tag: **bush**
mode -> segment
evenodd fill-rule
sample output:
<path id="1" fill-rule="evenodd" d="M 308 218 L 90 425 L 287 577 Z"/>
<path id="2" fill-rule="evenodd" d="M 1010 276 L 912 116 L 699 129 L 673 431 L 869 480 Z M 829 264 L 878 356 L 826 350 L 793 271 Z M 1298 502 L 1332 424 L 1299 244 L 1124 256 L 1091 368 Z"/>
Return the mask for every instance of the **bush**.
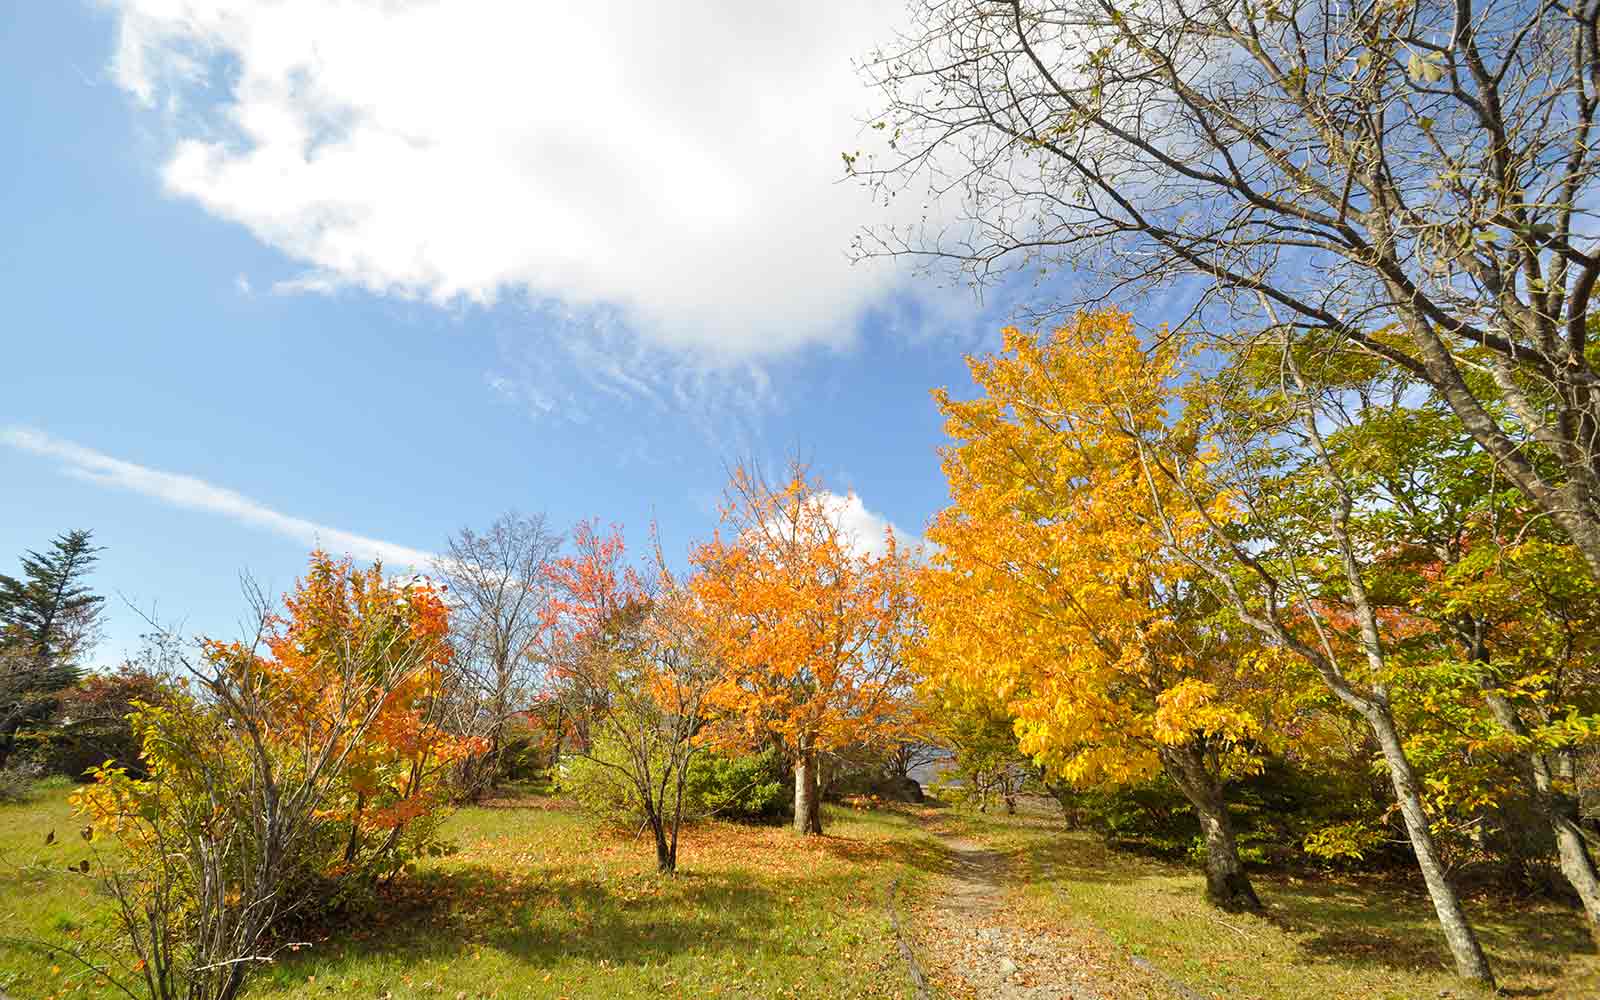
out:
<path id="1" fill-rule="evenodd" d="M 782 815 L 787 799 L 781 757 L 771 749 L 756 754 L 728 755 L 699 752 L 690 761 L 684 789 L 684 818 L 696 821 L 710 816 L 749 821 L 771 819 Z M 630 778 L 617 767 L 626 760 L 622 750 L 603 738 L 595 740 L 587 755 L 573 755 L 563 760 L 561 784 L 585 811 L 616 827 L 633 828 L 646 819 L 640 797 Z M 674 804 L 669 794 L 667 808 Z"/>
<path id="2" fill-rule="evenodd" d="M 144 774 L 137 740 L 128 719 L 137 704 L 163 705 L 169 698 L 168 686 L 159 676 L 131 664 L 125 664 L 114 673 L 89 675 L 75 686 L 60 693 L 48 728 L 36 732 L 26 754 L 48 773 L 79 780 L 95 768 L 107 765 L 125 769 L 136 776 Z"/>
<path id="3" fill-rule="evenodd" d="M 620 769 L 626 758 L 622 748 L 605 739 L 595 739 L 586 754 L 573 754 L 564 758 L 560 766 L 560 785 L 577 803 L 583 811 L 610 825 L 620 827 L 640 824 L 644 818 L 643 804 L 629 776 Z"/>
<path id="4" fill-rule="evenodd" d="M 1396 837 L 1367 829 L 1383 811 L 1383 803 L 1352 783 L 1350 775 L 1309 771 L 1281 758 L 1270 758 L 1260 774 L 1228 781 L 1225 792 L 1243 860 L 1267 864 L 1335 863 L 1376 868 L 1407 861 L 1402 850 L 1393 846 Z M 1117 790 L 1080 791 L 1051 787 L 1072 825 L 1095 830 L 1113 845 L 1167 858 L 1203 857 L 1204 848 L 1199 823 L 1185 797 L 1163 776 L 1142 784 Z"/>
<path id="5" fill-rule="evenodd" d="M 115 837 L 122 849 L 104 880 L 152 1000 L 232 1000 L 285 926 L 369 892 L 422 855 L 442 849 L 436 838 L 451 769 L 483 745 L 446 734 L 441 727 L 441 692 L 450 658 L 446 606 L 428 585 L 388 580 L 379 566 L 360 572 L 317 554 L 307 579 L 286 600 L 286 616 L 259 605 L 263 642 L 255 647 L 204 640 L 194 660 L 178 646 L 165 653 L 188 670 L 200 694 L 180 687 L 158 704 L 139 703 L 128 718 L 146 774 L 136 777 L 125 768 L 102 766 L 73 798 L 79 812 L 92 820 L 86 839 L 101 831 Z"/>
<path id="6" fill-rule="evenodd" d="M 747 821 L 773 819 L 782 816 L 788 801 L 782 758 L 775 749 L 769 748 L 761 753 L 741 755 L 702 754 L 695 758 L 689 769 L 688 792 L 693 813 Z"/>
<path id="7" fill-rule="evenodd" d="M 496 778 L 496 782 L 516 782 L 532 780 L 540 775 L 548 757 L 545 735 L 518 718 L 506 723 L 501 744 Z"/>

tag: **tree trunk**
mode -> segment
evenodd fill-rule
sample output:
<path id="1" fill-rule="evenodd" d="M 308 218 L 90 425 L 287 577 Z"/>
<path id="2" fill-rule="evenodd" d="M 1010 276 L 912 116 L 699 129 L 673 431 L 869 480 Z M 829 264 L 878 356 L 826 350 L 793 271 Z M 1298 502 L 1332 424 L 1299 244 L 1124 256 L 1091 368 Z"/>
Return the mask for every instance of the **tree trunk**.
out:
<path id="1" fill-rule="evenodd" d="M 667 835 L 664 821 L 659 817 L 651 816 L 649 821 L 654 835 L 655 841 L 658 865 L 658 873 L 669 875 L 675 874 L 676 860 L 676 844 L 670 841 Z"/>
<path id="2" fill-rule="evenodd" d="M 1447 878 L 1421 799 L 1415 775 L 1391 717 L 1383 706 L 1370 703 L 1364 713 L 1383 754 L 1414 853 L 1460 977 L 1482 983 L 1493 989 L 1494 980 L 1487 960 L 1455 890 Z"/>
<path id="3" fill-rule="evenodd" d="M 794 828 L 796 833 L 802 835 L 820 835 L 822 831 L 818 787 L 817 763 L 815 750 L 807 740 L 795 767 L 795 811 Z"/>
<path id="4" fill-rule="evenodd" d="M 1549 757 L 1542 752 L 1530 751 L 1529 758 L 1536 798 L 1550 823 L 1558 849 L 1559 869 L 1577 894 L 1588 919 L 1591 936 L 1600 944 L 1600 874 L 1578 822 L 1579 812 L 1577 803 L 1557 790 Z M 1485 690 L 1486 701 L 1500 726 L 1517 737 L 1528 738 L 1528 731 L 1516 709 L 1504 695 L 1492 690 Z"/>
<path id="5" fill-rule="evenodd" d="M 1600 945 L 1600 877 L 1582 831 L 1573 817 L 1553 808 L 1550 817 L 1558 848 L 1559 868 L 1579 897 L 1588 919 L 1591 936 Z"/>
<path id="6" fill-rule="evenodd" d="M 354 812 L 351 822 L 349 834 L 344 855 L 344 860 L 347 864 L 353 862 L 359 845 L 359 832 L 361 817 L 365 802 L 365 794 L 358 793 Z"/>
<path id="7" fill-rule="evenodd" d="M 556 770 L 559 766 L 562 748 L 565 717 L 564 711 L 558 706 L 555 711 L 555 720 L 549 766 L 552 780 L 554 779 Z"/>
<path id="8" fill-rule="evenodd" d="M 1189 743 L 1182 746 L 1162 748 L 1161 757 L 1168 773 L 1191 804 L 1201 825 L 1206 847 L 1206 896 L 1209 902 L 1226 911 L 1261 911 L 1262 905 L 1243 866 L 1220 780 L 1207 765 L 1203 750 L 1197 744 Z"/>

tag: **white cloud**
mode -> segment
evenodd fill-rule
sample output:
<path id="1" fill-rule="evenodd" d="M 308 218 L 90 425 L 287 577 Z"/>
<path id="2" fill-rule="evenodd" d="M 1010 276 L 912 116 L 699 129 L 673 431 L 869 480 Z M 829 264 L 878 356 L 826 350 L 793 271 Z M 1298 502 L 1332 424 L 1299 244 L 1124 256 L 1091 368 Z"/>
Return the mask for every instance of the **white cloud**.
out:
<path id="1" fill-rule="evenodd" d="M 247 275 L 240 273 L 235 275 L 234 284 L 235 290 L 241 295 L 247 297 L 251 295 L 253 290 L 252 284 Z"/>
<path id="2" fill-rule="evenodd" d="M 890 267 L 849 267 L 845 248 L 862 222 L 886 220 L 860 185 L 842 181 L 841 152 L 864 147 L 859 118 L 874 103 L 850 65 L 888 35 L 902 9 L 902 0 L 860 0 L 802 4 L 604 2 L 543 4 L 482 0 L 109 0 L 121 13 L 115 78 L 140 101 L 172 111 L 178 140 L 164 168 L 165 185 L 306 264 L 308 274 L 274 290 L 326 292 L 349 286 L 437 302 L 491 302 L 510 292 L 576 307 L 611 306 L 652 343 L 714 358 L 748 359 L 811 344 L 848 342 L 864 310 L 884 301 L 898 280 Z"/>
<path id="3" fill-rule="evenodd" d="M 897 545 L 902 549 L 915 547 L 921 543 L 916 536 L 902 531 L 887 518 L 868 509 L 858 495 L 853 492 L 845 495 L 824 491 L 817 495 L 819 502 L 832 513 L 835 524 L 852 541 L 858 551 L 872 557 L 880 557 L 887 552 L 887 531 L 893 530 Z"/>
<path id="4" fill-rule="evenodd" d="M 264 529 L 308 547 L 317 546 L 336 555 L 348 554 L 361 559 L 380 559 L 393 568 L 412 567 L 426 570 L 435 561 L 432 553 L 337 529 L 276 511 L 239 493 L 190 476 L 162 471 L 122 460 L 28 427 L 0 428 L 0 443 L 25 452 L 59 460 L 66 474 L 99 485 L 134 492 L 177 507 L 213 513 L 250 526 Z"/>

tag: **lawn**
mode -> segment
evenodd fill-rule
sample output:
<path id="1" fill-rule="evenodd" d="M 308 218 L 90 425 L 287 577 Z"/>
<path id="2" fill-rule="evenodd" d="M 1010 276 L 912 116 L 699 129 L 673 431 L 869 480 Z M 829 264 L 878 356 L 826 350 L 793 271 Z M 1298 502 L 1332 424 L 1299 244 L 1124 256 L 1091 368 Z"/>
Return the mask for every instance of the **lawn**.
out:
<path id="1" fill-rule="evenodd" d="M 829 809 L 826 838 L 801 842 L 786 829 L 711 823 L 687 831 L 677 878 L 659 878 L 649 841 L 599 829 L 587 818 L 555 807 L 554 799 L 529 797 L 461 810 L 449 823 L 459 853 L 430 863 L 385 896 L 380 914 L 283 957 L 252 980 L 251 997 L 414 998 L 721 996 L 730 997 L 905 997 L 911 993 L 888 923 L 883 894 L 893 878 L 915 891 L 939 857 L 933 842 L 908 816 Z M 0 875 L 0 920 L 9 935 L 58 941 L 107 927 L 105 905 L 87 878 L 17 869 L 17 863 L 48 856 L 58 867 L 85 854 L 63 792 L 26 805 L 0 807 L 0 846 L 7 871 Z M 17 998 L 115 995 L 60 957 L 0 946 L 0 991 Z M 47 851 L 41 845 L 52 828 L 62 842 Z"/>
<path id="2" fill-rule="evenodd" d="M 799 841 L 786 829 L 709 823 L 687 831 L 678 878 L 656 877 L 649 842 L 606 830 L 547 796 L 523 795 L 456 813 L 448 828 L 460 851 L 429 863 L 385 895 L 380 911 L 283 957 L 252 980 L 251 998 L 421 998 L 702 996 L 827 998 L 912 996 L 883 906 L 886 886 L 899 878 L 907 911 L 939 906 L 945 855 L 933 833 L 943 830 L 983 840 L 1005 857 L 1002 891 L 1008 920 L 1073 942 L 1098 971 L 1104 1000 L 1175 997 L 1169 978 L 1202 996 L 1244 1000 L 1326 1000 L 1472 996 L 1451 975 L 1426 898 L 1407 884 L 1365 877 L 1254 875 L 1269 912 L 1263 917 L 1218 914 L 1199 899 L 1200 879 L 1192 869 L 1107 849 L 1091 835 L 1062 831 L 1053 817 L 981 818 L 947 809 L 863 811 L 829 807 L 827 838 Z M 0 924 L 7 935 L 58 942 L 108 933 L 108 912 L 91 879 L 61 871 L 87 854 L 61 789 L 27 805 L 0 806 Z M 1475 899 L 1472 912 L 1508 994 L 1563 1000 L 1600 996 L 1600 965 L 1576 911 L 1547 903 Z M 117 995 L 70 962 L 38 951 L 0 945 L 0 993 L 18 999 Z M 43 857 L 54 871 L 27 867 Z M 59 843 L 42 846 L 53 829 Z"/>
<path id="3" fill-rule="evenodd" d="M 960 831 L 1004 852 L 1014 882 L 1008 902 L 1021 921 L 1096 940 L 1103 951 L 1126 962 L 1136 957 L 1199 995 L 1234 1000 L 1401 1000 L 1477 995 L 1454 978 L 1430 903 L 1420 887 L 1403 879 L 1327 874 L 1251 873 L 1268 912 L 1262 916 L 1222 914 L 1201 901 L 1202 880 L 1193 869 L 1109 849 L 1093 834 L 1062 831 L 1052 817 L 959 822 Z M 1469 900 L 1470 912 L 1506 995 L 1568 1000 L 1600 996 L 1600 962 L 1577 909 L 1539 901 L 1481 898 Z"/>

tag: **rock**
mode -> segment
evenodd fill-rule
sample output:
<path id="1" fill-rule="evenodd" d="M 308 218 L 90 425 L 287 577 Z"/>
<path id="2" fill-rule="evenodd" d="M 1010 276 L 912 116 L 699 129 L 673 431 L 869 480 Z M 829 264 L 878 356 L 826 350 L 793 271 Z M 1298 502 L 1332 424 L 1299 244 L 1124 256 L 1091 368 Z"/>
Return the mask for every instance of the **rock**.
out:
<path id="1" fill-rule="evenodd" d="M 1002 957 L 998 964 L 998 970 L 1001 976 L 1009 976 L 1015 973 L 1019 970 L 1018 964 L 1009 957 Z"/>
<path id="2" fill-rule="evenodd" d="M 917 804 L 925 802 L 925 794 L 919 782 L 908 777 L 902 778 L 892 778 L 886 781 L 884 787 L 885 797 L 895 801 Z"/>

